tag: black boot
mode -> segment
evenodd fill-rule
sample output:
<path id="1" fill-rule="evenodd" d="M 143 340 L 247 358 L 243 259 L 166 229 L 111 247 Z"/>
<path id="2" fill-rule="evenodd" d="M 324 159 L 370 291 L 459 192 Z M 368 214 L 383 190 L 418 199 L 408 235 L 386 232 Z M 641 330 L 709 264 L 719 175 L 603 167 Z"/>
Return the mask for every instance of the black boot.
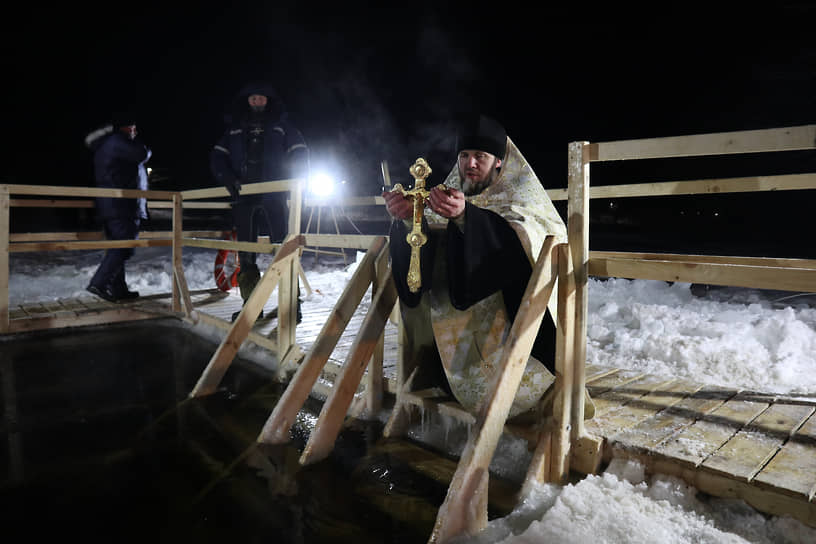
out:
<path id="1" fill-rule="evenodd" d="M 299 325 L 302 321 L 302 317 L 301 304 L 302 302 L 300 298 L 298 298 L 297 303 L 297 322 Z M 268 318 L 273 319 L 278 317 L 278 307 L 274 307 L 267 315 Z"/>
<path id="2" fill-rule="evenodd" d="M 241 310 L 234 312 L 231 317 L 231 321 L 234 322 L 240 314 L 242 310 Z M 261 310 L 257 319 L 262 319 L 264 316 L 263 310 Z M 244 301 L 244 306 L 246 302 L 247 301 Z"/>
<path id="3" fill-rule="evenodd" d="M 252 292 L 260 279 L 260 273 L 257 265 L 250 263 L 242 263 L 241 269 L 237 276 L 240 293 L 243 300 L 242 306 L 245 305 Z M 241 311 L 239 311 L 232 314 L 232 323 L 236 320 Z M 263 312 L 262 310 L 258 317 L 259 319 L 263 317 Z"/>
<path id="4" fill-rule="evenodd" d="M 112 289 L 119 301 L 125 301 L 132 300 L 139 297 L 138 291 L 130 291 L 127 286 L 125 279 L 124 266 L 122 266 L 114 277 L 112 284 Z"/>
<path id="5" fill-rule="evenodd" d="M 89 284 L 86 289 L 89 292 L 109 302 L 115 303 L 120 301 L 109 287 L 100 287 L 93 284 Z"/>

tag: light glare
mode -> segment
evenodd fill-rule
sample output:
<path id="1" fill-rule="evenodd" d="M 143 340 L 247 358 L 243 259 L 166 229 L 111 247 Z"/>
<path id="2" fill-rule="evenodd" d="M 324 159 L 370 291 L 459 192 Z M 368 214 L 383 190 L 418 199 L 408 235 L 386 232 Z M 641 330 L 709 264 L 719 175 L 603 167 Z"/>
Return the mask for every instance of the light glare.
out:
<path id="1" fill-rule="evenodd" d="M 330 195 L 334 192 L 334 187 L 335 183 L 333 178 L 325 172 L 319 172 L 310 177 L 309 188 L 310 192 L 316 196 L 322 197 L 326 197 Z"/>

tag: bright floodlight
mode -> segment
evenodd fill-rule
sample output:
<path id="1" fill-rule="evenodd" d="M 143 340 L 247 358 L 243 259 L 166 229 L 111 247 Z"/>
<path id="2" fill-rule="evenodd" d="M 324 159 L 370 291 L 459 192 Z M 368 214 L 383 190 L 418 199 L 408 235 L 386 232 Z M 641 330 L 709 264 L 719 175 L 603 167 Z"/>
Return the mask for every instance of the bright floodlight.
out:
<path id="1" fill-rule="evenodd" d="M 334 191 L 335 180 L 330 175 L 325 172 L 317 172 L 310 177 L 309 184 L 309 191 L 316 196 L 321 197 L 326 197 L 331 195 Z"/>

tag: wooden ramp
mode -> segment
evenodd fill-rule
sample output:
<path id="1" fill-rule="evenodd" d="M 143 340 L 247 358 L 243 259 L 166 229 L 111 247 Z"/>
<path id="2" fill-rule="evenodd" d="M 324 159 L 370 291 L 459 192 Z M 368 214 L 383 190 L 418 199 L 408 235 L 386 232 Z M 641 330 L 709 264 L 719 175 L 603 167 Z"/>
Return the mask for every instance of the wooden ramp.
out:
<path id="1" fill-rule="evenodd" d="M 791 397 L 706 385 L 689 380 L 665 378 L 629 370 L 588 365 L 586 370 L 587 387 L 595 403 L 595 417 L 585 422 L 588 433 L 603 438 L 603 462 L 616 458 L 631 459 L 642 463 L 649 472 L 676 475 L 703 492 L 714 496 L 743 499 L 759 511 L 774 515 L 788 515 L 816 528 L 816 397 Z M 20 306 L 10 309 L 12 331 L 17 332 L 65 326 L 155 318 L 170 315 L 170 295 L 147 296 L 128 304 L 113 304 L 91 297 Z M 367 308 L 366 299 L 352 316 L 312 394 L 325 399 L 345 359 L 362 322 Z M 241 299 L 213 289 L 189 294 L 199 317 L 228 323 L 231 313 L 240 309 Z M 465 424 L 473 424 L 474 417 L 438 390 L 414 391 L 405 396 L 406 403 L 443 414 Z M 305 351 L 310 350 L 331 310 L 311 306 L 307 300 L 303 307 L 303 322 L 297 327 L 297 341 Z M 385 330 L 384 371 L 386 392 L 394 394 L 397 347 L 397 327 L 389 321 Z M 259 320 L 249 339 L 261 343 L 260 338 L 272 339 L 277 320 Z M 504 430 L 532 441 L 536 435 L 530 428 L 507 425 Z"/>

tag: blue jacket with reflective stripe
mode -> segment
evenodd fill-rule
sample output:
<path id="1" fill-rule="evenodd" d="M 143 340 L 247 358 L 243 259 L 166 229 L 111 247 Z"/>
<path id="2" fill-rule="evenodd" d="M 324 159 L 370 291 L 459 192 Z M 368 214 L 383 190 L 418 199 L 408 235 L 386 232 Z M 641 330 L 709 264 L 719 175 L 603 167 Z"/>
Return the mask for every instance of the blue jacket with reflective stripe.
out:
<path id="1" fill-rule="evenodd" d="M 210 157 L 211 170 L 217 181 L 227 187 L 233 186 L 237 180 L 239 183 L 282 180 L 306 175 L 308 168 L 308 151 L 304 138 L 298 130 L 285 119 L 273 119 L 268 114 L 264 120 L 264 127 L 262 180 L 247 180 L 247 152 L 248 118 L 245 116 L 233 123 L 222 136 L 212 150 Z"/>

